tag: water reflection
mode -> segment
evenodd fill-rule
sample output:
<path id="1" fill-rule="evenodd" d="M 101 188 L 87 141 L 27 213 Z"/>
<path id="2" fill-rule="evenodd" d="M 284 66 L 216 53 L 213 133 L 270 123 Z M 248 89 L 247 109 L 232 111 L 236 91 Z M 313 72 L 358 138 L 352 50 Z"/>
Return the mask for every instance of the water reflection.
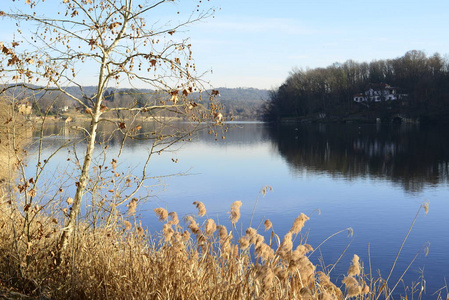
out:
<path id="1" fill-rule="evenodd" d="M 160 145 L 169 144 L 176 139 L 183 140 L 191 139 L 190 133 L 198 132 L 202 128 L 198 124 L 174 122 L 170 124 L 168 123 L 163 126 L 154 121 L 149 121 L 131 122 L 123 128 L 119 128 L 118 122 L 112 121 L 100 123 L 97 134 L 97 142 L 106 145 L 106 144 L 111 148 L 121 147 L 125 141 L 126 147 L 131 149 L 140 148 L 145 144 L 149 144 L 159 136 L 163 135 L 165 142 L 159 142 Z M 71 123 L 67 124 L 61 121 L 46 122 L 43 126 L 37 125 L 33 135 L 37 140 L 42 134 L 46 146 L 59 146 L 64 141 L 70 140 L 75 143 L 81 143 L 85 142 L 88 136 L 89 122 L 79 123 Z"/>
<path id="2" fill-rule="evenodd" d="M 294 175 L 306 172 L 324 173 L 349 180 L 367 177 L 388 180 L 400 186 L 407 192 L 420 192 L 425 186 L 449 183 L 449 141 L 446 137 L 447 128 L 424 127 L 405 125 L 394 126 L 380 125 L 322 124 L 288 124 L 280 126 L 271 126 L 261 123 L 248 123 L 246 124 L 228 124 L 229 129 L 225 134 L 224 142 L 220 133 L 216 136 L 207 132 L 207 130 L 199 131 L 189 138 L 205 143 L 209 146 L 226 147 L 234 145 L 250 146 L 270 141 L 274 148 L 288 163 Z M 86 134 L 74 125 L 68 125 L 61 122 L 55 122 L 46 125 L 43 130 L 47 146 L 54 147 L 70 140 L 76 143 L 83 143 Z M 126 145 L 130 150 L 140 148 L 145 144 L 149 145 L 148 134 L 156 131 L 156 123 L 144 123 L 139 133 L 132 138 L 127 138 Z M 116 130 L 117 126 L 111 123 L 102 126 L 99 133 L 99 141 L 104 142 L 108 139 L 111 149 L 122 145 L 124 135 Z M 184 127 L 181 133 L 193 130 L 187 123 L 179 124 L 165 128 L 165 134 L 170 135 Z M 35 132 L 36 137 L 40 132 Z"/>
<path id="3" fill-rule="evenodd" d="M 289 164 L 294 172 L 301 172 L 305 169 L 310 172 L 323 172 L 350 180 L 360 177 L 384 178 L 400 185 L 408 192 L 419 192 L 427 185 L 434 185 L 448 182 L 449 141 L 445 136 L 446 130 L 439 128 L 421 128 L 417 126 L 397 126 L 328 124 L 321 124 L 295 125 L 291 124 L 277 127 L 267 127 L 267 131 L 272 142 L 282 156 Z"/>

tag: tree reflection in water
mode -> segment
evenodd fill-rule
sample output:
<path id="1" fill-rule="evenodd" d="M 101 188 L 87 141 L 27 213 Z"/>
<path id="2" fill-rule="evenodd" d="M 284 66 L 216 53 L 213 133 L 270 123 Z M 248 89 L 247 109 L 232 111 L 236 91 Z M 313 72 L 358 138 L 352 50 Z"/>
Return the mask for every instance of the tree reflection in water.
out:
<path id="1" fill-rule="evenodd" d="M 300 172 L 305 169 L 309 172 L 323 172 L 350 180 L 360 177 L 384 178 L 402 186 L 407 192 L 419 192 L 427 185 L 434 185 L 448 182 L 449 141 L 446 136 L 446 128 L 432 127 L 421 127 L 417 125 L 379 125 L 329 124 L 285 124 L 278 126 L 267 126 L 267 131 L 273 143 L 283 157 L 296 172 Z"/>

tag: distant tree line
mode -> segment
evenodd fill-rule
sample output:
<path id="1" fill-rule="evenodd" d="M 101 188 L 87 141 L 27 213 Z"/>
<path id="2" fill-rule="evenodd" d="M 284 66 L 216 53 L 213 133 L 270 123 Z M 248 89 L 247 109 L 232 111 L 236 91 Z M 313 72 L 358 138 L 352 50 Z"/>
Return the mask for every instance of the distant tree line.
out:
<path id="1" fill-rule="evenodd" d="M 243 120 L 255 120 L 260 119 L 263 104 L 269 97 L 269 90 L 250 88 L 218 88 L 220 95 L 218 99 L 221 103 L 223 107 L 222 112 L 228 119 Z M 8 93 L 14 93 L 14 97 L 21 102 L 29 102 L 33 107 L 34 114 L 38 115 L 42 114 L 57 115 L 64 113 L 68 110 L 73 110 L 79 106 L 71 99 L 62 93 L 58 92 L 37 92 L 33 94 L 26 90 L 18 88 L 13 92 L 8 91 Z M 148 89 L 125 88 L 119 89 L 111 88 L 107 88 L 103 94 L 104 100 L 104 105 L 110 108 L 121 107 L 141 107 L 157 102 L 161 98 L 167 97 L 167 94 Z M 95 90 L 95 86 L 83 86 L 80 90 L 79 87 L 68 87 L 64 89 L 71 94 L 82 99 L 87 106 L 91 107 L 92 105 L 88 99 L 94 96 Z M 199 93 L 193 93 L 189 96 L 193 99 L 200 97 Z M 211 92 L 211 89 L 205 92 Z M 168 116 L 171 113 L 167 112 Z"/>
<path id="2" fill-rule="evenodd" d="M 220 95 L 219 100 L 223 107 L 224 115 L 228 116 L 236 120 L 257 120 L 261 118 L 262 109 L 261 109 L 264 103 L 269 97 L 269 91 L 264 89 L 248 88 L 218 88 Z"/>
<path id="3" fill-rule="evenodd" d="M 413 50 L 398 58 L 361 63 L 350 60 L 343 63 L 335 63 L 328 67 L 305 70 L 295 70 L 278 89 L 271 91 L 268 101 L 264 110 L 264 119 L 268 121 L 278 121 L 287 119 L 316 118 L 332 119 L 357 118 L 367 117 L 373 119 L 390 117 L 396 114 L 401 114 L 410 118 L 425 121 L 449 121 L 449 60 L 436 53 L 429 57 L 422 51 Z M 400 89 L 402 93 L 407 94 L 407 98 L 399 101 L 391 101 L 376 104 L 356 103 L 353 100 L 354 95 L 365 92 L 370 85 L 384 83 Z"/>

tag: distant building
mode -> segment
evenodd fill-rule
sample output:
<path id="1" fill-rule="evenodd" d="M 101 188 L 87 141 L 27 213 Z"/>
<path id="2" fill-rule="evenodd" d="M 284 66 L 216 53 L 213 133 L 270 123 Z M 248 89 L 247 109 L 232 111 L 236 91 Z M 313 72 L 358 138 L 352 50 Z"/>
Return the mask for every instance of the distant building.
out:
<path id="1" fill-rule="evenodd" d="M 32 105 L 30 103 L 26 102 L 18 105 L 18 112 L 23 115 L 28 116 L 32 113 Z"/>
<path id="2" fill-rule="evenodd" d="M 356 102 L 372 102 L 393 101 L 403 99 L 408 95 L 404 94 L 400 94 L 398 91 L 399 89 L 395 87 L 391 87 L 391 86 L 387 84 L 382 83 L 380 84 L 370 84 L 369 88 L 362 94 L 358 94 L 354 95 L 353 100 Z"/>

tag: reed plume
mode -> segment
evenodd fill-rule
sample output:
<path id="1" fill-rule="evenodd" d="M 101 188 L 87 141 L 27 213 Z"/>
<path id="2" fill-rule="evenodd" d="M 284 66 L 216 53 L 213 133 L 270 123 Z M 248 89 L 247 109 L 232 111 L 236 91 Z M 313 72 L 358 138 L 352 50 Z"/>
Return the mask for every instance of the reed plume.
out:
<path id="1" fill-rule="evenodd" d="M 190 235 L 190 234 L 186 229 L 182 234 L 181 236 L 184 242 L 188 242 L 189 241 L 191 236 Z"/>
<path id="2" fill-rule="evenodd" d="M 228 234 L 226 227 L 222 225 L 217 226 L 217 227 L 219 231 L 219 244 L 220 242 L 222 252 L 224 256 L 228 256 L 230 253 L 232 249 L 231 241 L 232 237 L 232 234 Z"/>
<path id="3" fill-rule="evenodd" d="M 270 246 L 265 243 L 261 243 L 260 245 L 255 248 L 255 253 L 256 257 L 261 259 L 262 262 L 266 262 L 274 259 L 274 251 Z"/>
<path id="4" fill-rule="evenodd" d="M 132 198 L 128 205 L 128 214 L 129 216 L 133 216 L 135 213 L 137 208 L 138 200 L 139 199 L 133 198 Z"/>
<path id="5" fill-rule="evenodd" d="M 217 229 L 217 227 L 215 221 L 213 219 L 209 219 L 206 221 L 205 228 L 205 233 L 207 236 L 211 236 Z"/>
<path id="6" fill-rule="evenodd" d="M 272 222 L 268 219 L 267 218 L 264 222 L 264 225 L 265 231 L 270 230 L 268 229 L 272 228 Z"/>
<path id="7" fill-rule="evenodd" d="M 320 294 L 323 300 L 326 299 L 337 299 L 342 300 L 343 298 L 343 294 L 341 290 L 333 283 L 331 282 L 330 277 L 323 272 L 322 271 L 318 271 L 317 273 L 319 281 L 320 292 L 322 292 Z"/>
<path id="8" fill-rule="evenodd" d="M 164 224 L 163 227 L 163 235 L 166 242 L 171 240 L 174 234 L 174 231 L 170 224 Z"/>
<path id="9" fill-rule="evenodd" d="M 159 219 L 159 221 L 162 221 L 160 222 L 167 220 L 168 216 L 168 213 L 166 209 L 162 208 L 157 208 L 155 209 L 154 210 L 154 211 L 156 215 Z"/>
<path id="10" fill-rule="evenodd" d="M 198 201 L 196 201 L 192 203 L 197 207 L 198 211 L 198 216 L 202 217 L 203 216 L 205 215 L 207 211 L 206 210 L 205 206 L 202 202 Z"/>
<path id="11" fill-rule="evenodd" d="M 226 227 L 222 225 L 218 225 L 217 228 L 218 226 L 219 234 L 219 241 L 222 242 L 223 242 L 228 239 L 228 234 L 227 229 Z"/>
<path id="12" fill-rule="evenodd" d="M 360 267 L 359 256 L 358 257 L 355 253 L 352 260 L 352 264 L 349 268 L 347 273 L 349 277 L 350 276 L 355 276 L 360 275 L 361 269 Z"/>
<path id="13" fill-rule="evenodd" d="M 342 281 L 345 287 L 347 293 L 347 297 L 354 297 L 362 295 L 366 295 L 369 291 L 369 287 L 365 283 L 361 277 L 360 279 L 361 272 L 361 268 L 358 255 L 353 255 L 352 263 L 348 270 L 348 275 Z M 359 277 L 360 283 L 355 277 Z"/>
<path id="14" fill-rule="evenodd" d="M 168 222 L 173 225 L 178 225 L 179 223 L 179 221 L 178 216 L 176 212 L 171 212 L 167 215 L 170 216 L 171 220 Z"/>
<path id="15" fill-rule="evenodd" d="M 251 245 L 250 240 L 250 239 L 246 234 L 245 236 L 241 237 L 238 241 L 239 244 L 241 249 L 244 250 L 245 250 Z"/>
<path id="16" fill-rule="evenodd" d="M 302 229 L 303 228 L 306 221 L 309 220 L 309 216 L 308 218 L 304 213 L 301 213 L 294 221 L 292 226 L 290 230 L 290 232 L 295 233 L 293 234 L 298 234 Z"/>
<path id="17" fill-rule="evenodd" d="M 201 229 L 200 229 L 199 225 L 192 216 L 187 216 L 186 219 L 187 225 L 188 223 L 188 228 L 190 229 L 193 234 L 198 235 L 201 233 Z"/>
<path id="18" fill-rule="evenodd" d="M 240 218 L 240 207 L 242 206 L 242 202 L 240 201 L 234 201 L 231 206 L 230 219 L 233 224 L 237 223 Z"/>
<path id="19" fill-rule="evenodd" d="M 296 249 L 292 252 L 292 259 L 296 260 L 303 256 L 305 256 L 305 254 L 311 251 L 313 251 L 313 247 L 311 245 L 307 244 L 301 244 L 303 245 L 298 245 Z"/>
<path id="20" fill-rule="evenodd" d="M 257 230 L 253 228 L 249 227 L 248 229 L 247 227 L 246 234 L 251 242 L 252 243 L 253 243 L 253 239 L 257 233 Z"/>
<path id="21" fill-rule="evenodd" d="M 292 233 L 290 232 L 288 232 L 284 237 L 279 247 L 276 252 L 276 254 L 280 257 L 285 260 L 289 260 L 291 255 L 293 245 L 292 238 Z"/>

